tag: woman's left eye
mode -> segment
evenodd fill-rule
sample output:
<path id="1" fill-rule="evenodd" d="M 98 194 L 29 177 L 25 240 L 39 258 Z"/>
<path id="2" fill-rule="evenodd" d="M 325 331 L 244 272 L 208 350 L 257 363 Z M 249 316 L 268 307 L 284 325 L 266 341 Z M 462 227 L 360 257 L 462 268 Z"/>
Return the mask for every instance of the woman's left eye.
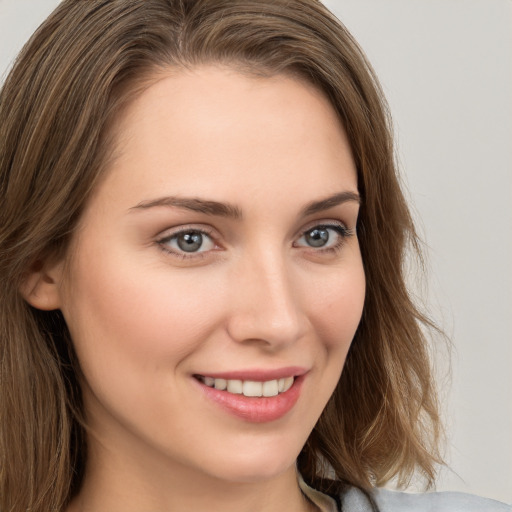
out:
<path id="1" fill-rule="evenodd" d="M 344 241 L 351 233 L 351 231 L 341 224 L 332 224 L 330 225 L 321 225 L 315 226 L 303 232 L 301 237 L 295 243 L 296 246 L 307 247 L 321 249 L 338 249 Z"/>
<path id="2" fill-rule="evenodd" d="M 158 241 L 158 243 L 166 250 L 183 256 L 206 252 L 215 248 L 215 244 L 211 237 L 206 233 L 200 230 L 188 229 L 174 234 Z"/>

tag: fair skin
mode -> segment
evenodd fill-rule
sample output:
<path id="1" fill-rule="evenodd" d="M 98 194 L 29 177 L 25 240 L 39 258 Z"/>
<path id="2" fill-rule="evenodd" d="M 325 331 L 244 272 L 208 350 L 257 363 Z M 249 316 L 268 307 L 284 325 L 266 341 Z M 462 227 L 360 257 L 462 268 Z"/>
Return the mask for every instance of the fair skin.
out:
<path id="1" fill-rule="evenodd" d="M 31 303 L 46 308 L 61 308 L 70 330 L 83 373 L 82 387 L 89 428 L 89 456 L 84 485 L 67 512 L 156 512 L 173 511 L 274 512 L 311 510 L 296 484 L 295 460 L 335 388 L 363 309 L 365 280 L 355 227 L 359 208 L 356 173 L 347 138 L 328 100 L 313 87 L 288 76 L 257 78 L 225 68 L 208 66 L 162 75 L 129 106 L 116 124 L 117 156 L 92 195 L 64 262 L 45 268 L 45 277 L 32 287 Z M 253 397 L 208 386 L 208 377 L 222 388 L 220 380 L 266 382 L 268 397 Z M 286 378 L 290 389 L 275 396 L 280 378 Z"/>

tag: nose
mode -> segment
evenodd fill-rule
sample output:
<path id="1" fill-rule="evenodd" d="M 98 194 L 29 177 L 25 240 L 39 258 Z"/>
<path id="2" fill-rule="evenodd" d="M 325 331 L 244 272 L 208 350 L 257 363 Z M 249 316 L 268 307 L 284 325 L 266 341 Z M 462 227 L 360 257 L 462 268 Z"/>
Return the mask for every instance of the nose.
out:
<path id="1" fill-rule="evenodd" d="M 230 282 L 231 296 L 230 310 L 227 328 L 231 338 L 239 342 L 260 344 L 268 350 L 277 350 L 285 346 L 292 344 L 304 336 L 307 329 L 308 321 L 307 316 L 301 304 L 300 284 L 297 279 L 293 277 L 293 272 L 283 256 L 265 252 L 259 254 L 240 263 L 230 276 L 234 282 Z"/>

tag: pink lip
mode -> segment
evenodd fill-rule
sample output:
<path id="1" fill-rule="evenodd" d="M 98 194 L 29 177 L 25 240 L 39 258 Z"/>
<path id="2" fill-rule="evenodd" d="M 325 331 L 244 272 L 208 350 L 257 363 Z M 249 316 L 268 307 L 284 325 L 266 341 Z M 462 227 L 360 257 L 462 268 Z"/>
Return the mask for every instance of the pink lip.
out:
<path id="1" fill-rule="evenodd" d="M 278 420 L 287 414 L 294 406 L 299 398 L 302 386 L 306 376 L 304 372 L 296 377 L 290 389 L 285 392 L 273 397 L 249 397 L 239 394 L 235 394 L 209 387 L 196 379 L 194 380 L 208 399 L 212 401 L 225 411 L 243 420 L 254 423 L 264 423 Z M 280 373 L 281 377 L 268 377 L 269 373 L 275 376 L 276 372 L 239 372 L 208 375 L 217 378 L 228 378 L 223 375 L 230 375 L 229 379 L 250 380 L 262 381 L 267 380 L 272 380 L 276 378 L 281 378 L 285 376 Z M 297 375 L 293 373 L 286 373 L 286 376 Z M 239 376 L 243 374 L 243 379 Z"/>
<path id="2" fill-rule="evenodd" d="M 307 371 L 304 367 L 291 366 L 282 368 L 267 370 L 259 369 L 232 371 L 226 372 L 210 373 L 200 374 L 205 377 L 218 378 L 228 380 L 249 380 L 261 382 L 294 376 L 297 377 L 305 374 Z"/>

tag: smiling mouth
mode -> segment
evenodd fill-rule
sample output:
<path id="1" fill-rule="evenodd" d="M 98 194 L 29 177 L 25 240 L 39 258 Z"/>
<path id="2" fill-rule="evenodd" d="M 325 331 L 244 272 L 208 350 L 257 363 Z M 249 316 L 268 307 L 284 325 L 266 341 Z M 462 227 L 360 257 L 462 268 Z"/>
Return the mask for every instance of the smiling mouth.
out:
<path id="1" fill-rule="evenodd" d="M 261 381 L 241 380 L 216 378 L 199 375 L 194 376 L 206 386 L 222 391 L 237 395 L 243 395 L 247 397 L 271 397 L 276 396 L 289 390 L 292 386 L 295 380 L 294 376 L 259 382 Z"/>

